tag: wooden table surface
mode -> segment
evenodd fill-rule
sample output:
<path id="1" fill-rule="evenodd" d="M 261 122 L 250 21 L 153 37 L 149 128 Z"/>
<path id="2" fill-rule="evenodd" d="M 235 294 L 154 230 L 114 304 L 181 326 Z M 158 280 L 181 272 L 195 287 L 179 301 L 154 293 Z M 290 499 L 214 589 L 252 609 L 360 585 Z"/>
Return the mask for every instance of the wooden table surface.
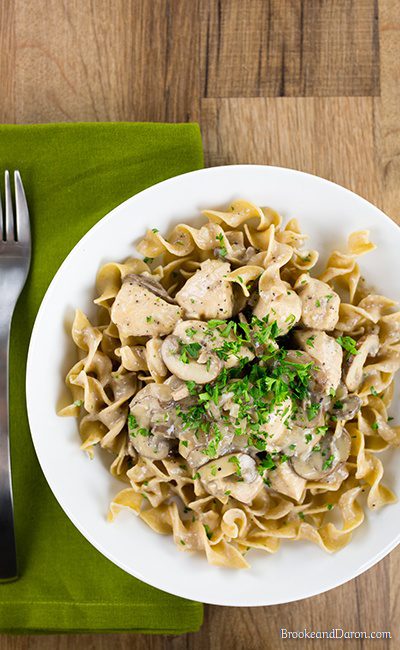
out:
<path id="1" fill-rule="evenodd" d="M 0 0 L 0 122 L 17 123 L 65 121 L 180 121 L 197 120 L 201 124 L 207 165 L 242 163 L 263 163 L 293 167 L 320 175 L 349 187 L 379 206 L 395 220 L 399 215 L 400 193 L 400 3 L 395 0 Z M 265 608 L 240 608 L 205 607 L 205 623 L 200 633 L 174 637 L 133 635 L 59 636 L 0 636 L 0 650 L 99 649 L 186 649 L 277 650 L 287 647 L 303 648 L 307 642 L 280 640 L 279 628 L 326 630 L 337 627 L 347 630 L 390 630 L 392 641 L 316 641 L 312 647 L 359 648 L 400 648 L 400 547 L 371 570 L 347 584 L 321 596 L 291 604 Z"/>

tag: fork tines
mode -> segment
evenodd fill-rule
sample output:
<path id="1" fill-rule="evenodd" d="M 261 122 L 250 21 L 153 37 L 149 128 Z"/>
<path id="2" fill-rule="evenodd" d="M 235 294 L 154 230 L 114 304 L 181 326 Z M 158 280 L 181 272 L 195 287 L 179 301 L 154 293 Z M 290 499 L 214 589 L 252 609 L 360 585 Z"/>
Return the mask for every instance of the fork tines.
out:
<path id="1" fill-rule="evenodd" d="M 1 198 L 0 196 L 0 239 L 6 242 L 15 242 L 28 243 L 30 239 L 30 233 L 28 209 L 24 189 L 19 171 L 14 171 L 15 201 L 16 210 L 14 215 L 10 177 L 9 171 L 5 170 L 5 184 L 4 199 L 5 209 L 3 212 Z"/>

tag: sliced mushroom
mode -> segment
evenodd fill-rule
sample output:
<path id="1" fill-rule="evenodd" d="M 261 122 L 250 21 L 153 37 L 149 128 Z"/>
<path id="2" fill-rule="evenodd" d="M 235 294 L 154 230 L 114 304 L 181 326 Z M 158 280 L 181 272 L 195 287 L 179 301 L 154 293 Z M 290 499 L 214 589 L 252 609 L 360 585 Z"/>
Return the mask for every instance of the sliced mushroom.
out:
<path id="1" fill-rule="evenodd" d="M 254 359 L 254 354 L 247 346 L 243 346 L 234 354 L 229 354 L 226 360 L 221 360 L 215 351 L 226 343 L 235 340 L 231 332 L 225 337 L 216 329 L 210 329 L 206 323 L 196 320 L 189 320 L 178 323 L 172 334 L 165 339 L 161 350 L 164 362 L 170 371 L 181 379 L 195 381 L 200 385 L 214 380 L 224 367 L 230 368 L 239 364 L 241 358 L 245 357 L 249 360 Z M 192 346 L 192 357 L 190 352 L 182 357 L 181 350 L 183 345 Z"/>
<path id="2" fill-rule="evenodd" d="M 343 399 L 335 400 L 331 409 L 331 413 L 339 420 L 343 421 L 347 421 L 351 420 L 356 416 L 360 409 L 362 404 L 361 398 L 357 394 L 352 394 Z"/>
<path id="3" fill-rule="evenodd" d="M 180 339 L 174 335 L 170 335 L 164 341 L 161 349 L 163 360 L 165 364 L 172 374 L 181 379 L 187 381 L 194 381 L 198 384 L 204 384 L 213 381 L 221 371 L 223 366 L 222 362 L 217 355 L 210 353 L 196 359 L 188 358 L 184 362 L 181 352 L 182 348 Z"/>
<path id="4" fill-rule="evenodd" d="M 259 299 L 253 311 L 254 315 L 261 319 L 268 315 L 270 322 L 276 321 L 280 334 L 284 335 L 299 321 L 302 313 L 302 305 L 299 297 L 289 284 L 281 282 L 282 286 L 273 287 L 267 291 L 260 291 Z"/>
<path id="5" fill-rule="evenodd" d="M 130 437 L 131 444 L 141 456 L 157 460 L 165 458 L 175 443 L 175 419 L 176 415 L 174 409 L 169 408 L 173 402 L 170 388 L 164 384 L 150 383 L 137 393 L 130 403 L 130 412 L 134 417 L 138 426 L 138 432 Z M 143 433 L 139 432 L 141 428 Z"/>
<path id="6" fill-rule="evenodd" d="M 288 461 L 278 465 L 275 469 L 268 472 L 268 477 L 271 488 L 277 492 L 299 501 L 300 501 L 304 492 L 306 485 L 306 480 L 298 475 L 292 468 Z"/>
<path id="7" fill-rule="evenodd" d="M 322 392 L 326 395 L 336 390 L 340 382 L 342 368 L 343 352 L 341 347 L 334 338 L 317 329 L 310 330 L 299 330 L 295 332 L 294 338 L 301 348 L 306 351 L 313 361 L 317 363 L 319 369 L 317 377 Z"/>
<path id="8" fill-rule="evenodd" d="M 243 503 L 250 504 L 263 486 L 263 482 L 261 477 L 257 470 L 256 461 L 246 454 L 239 453 L 224 456 L 209 462 L 199 469 L 200 479 L 203 486 L 208 493 L 217 497 L 223 497 L 229 495 Z"/>
<path id="9" fill-rule="evenodd" d="M 133 446 L 140 456 L 154 460 L 161 460 L 167 457 L 173 445 L 173 441 L 158 435 L 145 436 L 138 434 L 132 441 Z"/>
<path id="10" fill-rule="evenodd" d="M 307 274 L 303 274 L 296 282 L 296 289 L 301 300 L 302 306 L 301 324 L 309 328 L 328 331 L 334 329 L 339 319 L 339 315 L 340 297 L 329 285 L 321 281 L 311 277 Z"/>
<path id="11" fill-rule="evenodd" d="M 210 443 L 215 442 L 215 432 L 206 433 L 203 431 L 197 431 L 195 432 L 185 429 L 179 433 L 180 443 L 179 452 L 187 460 L 188 464 L 191 468 L 195 469 L 209 462 L 209 456 L 208 451 Z M 215 446 L 216 455 L 223 456 L 231 450 L 232 442 L 235 436 L 233 428 L 223 422 L 219 421 L 218 426 L 219 435 L 218 442 Z"/>
<path id="12" fill-rule="evenodd" d="M 233 298 L 232 283 L 225 279 L 231 269 L 228 263 L 217 260 L 206 260 L 200 265 L 200 269 L 194 273 L 176 295 L 175 298 L 178 304 L 184 309 L 187 318 L 208 319 L 226 319 L 231 317 L 233 312 Z"/>
<path id="13" fill-rule="evenodd" d="M 170 387 L 172 396 L 175 401 L 179 401 L 184 399 L 189 396 L 189 391 L 186 382 L 173 375 L 165 380 L 164 384 Z"/>
<path id="14" fill-rule="evenodd" d="M 210 328 L 207 323 L 197 320 L 189 320 L 178 323 L 174 330 L 173 334 L 178 337 L 184 344 L 199 343 L 204 351 L 212 352 L 235 340 L 235 336 L 232 329 L 226 336 L 222 334 L 219 328 Z M 254 358 L 254 354 L 250 348 L 246 345 L 242 345 L 234 354 L 229 354 L 224 361 L 224 365 L 227 369 L 239 365 L 241 359 L 246 358 L 250 361 Z"/>
<path id="15" fill-rule="evenodd" d="M 364 340 L 360 339 L 357 348 L 357 354 L 353 356 L 347 372 L 345 376 L 345 383 L 349 391 L 354 392 L 359 388 L 363 378 L 363 368 L 368 356 L 376 356 L 379 350 L 379 337 L 375 334 L 371 334 L 366 336 Z"/>
<path id="16" fill-rule="evenodd" d="M 182 316 L 182 309 L 165 298 L 165 292 L 160 284 L 149 276 L 140 276 L 132 274 L 125 278 L 112 306 L 111 313 L 111 319 L 116 325 L 121 336 L 125 338 L 132 336 L 150 336 L 155 337 L 169 334 Z"/>
<path id="17" fill-rule="evenodd" d="M 310 450 L 307 455 L 295 456 L 290 459 L 291 465 L 296 474 L 309 481 L 316 481 L 325 480 L 327 476 L 337 469 L 338 465 L 344 462 L 348 459 L 350 453 L 351 443 L 350 437 L 345 430 L 341 430 L 340 435 L 337 436 L 331 433 L 327 433 L 322 437 L 316 450 Z"/>

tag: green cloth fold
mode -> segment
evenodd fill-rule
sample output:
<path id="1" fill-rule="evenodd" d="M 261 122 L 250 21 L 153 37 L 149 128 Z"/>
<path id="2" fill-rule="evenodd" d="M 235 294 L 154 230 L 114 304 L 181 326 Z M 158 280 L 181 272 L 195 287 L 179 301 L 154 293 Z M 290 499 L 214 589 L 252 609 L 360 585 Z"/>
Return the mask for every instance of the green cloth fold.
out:
<path id="1" fill-rule="evenodd" d="M 103 632 L 130 631 L 174 634 L 197 630 L 202 622 L 202 605 L 166 594 L 138 581 L 114 565 L 91 546 L 75 528 L 56 502 L 39 467 L 30 438 L 25 405 L 25 367 L 30 334 L 39 305 L 54 274 L 65 257 L 82 236 L 105 214 L 128 197 L 164 179 L 202 167 L 203 161 L 200 132 L 197 125 L 119 123 L 97 124 L 83 123 L 42 125 L 0 125 L 0 170 L 20 169 L 30 208 L 33 243 L 33 254 L 31 272 L 14 314 L 12 329 L 10 373 L 10 417 L 16 532 L 20 579 L 14 583 L 0 584 L 0 632 Z"/>

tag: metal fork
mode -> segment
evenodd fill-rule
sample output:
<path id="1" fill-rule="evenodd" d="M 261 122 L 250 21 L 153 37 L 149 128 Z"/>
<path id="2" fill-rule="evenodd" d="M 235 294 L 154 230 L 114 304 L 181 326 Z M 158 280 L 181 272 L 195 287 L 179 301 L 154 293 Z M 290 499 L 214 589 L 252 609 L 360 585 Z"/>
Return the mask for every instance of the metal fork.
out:
<path id="1" fill-rule="evenodd" d="M 14 171 L 15 197 L 15 214 L 14 214 L 9 172 L 5 171 L 5 210 L 3 214 L 0 197 L 0 581 L 4 582 L 18 579 L 14 523 L 9 434 L 9 391 L 8 387 L 9 371 L 9 345 L 11 321 L 15 306 L 26 280 L 30 266 L 31 248 L 29 213 L 22 181 L 18 171 Z"/>

